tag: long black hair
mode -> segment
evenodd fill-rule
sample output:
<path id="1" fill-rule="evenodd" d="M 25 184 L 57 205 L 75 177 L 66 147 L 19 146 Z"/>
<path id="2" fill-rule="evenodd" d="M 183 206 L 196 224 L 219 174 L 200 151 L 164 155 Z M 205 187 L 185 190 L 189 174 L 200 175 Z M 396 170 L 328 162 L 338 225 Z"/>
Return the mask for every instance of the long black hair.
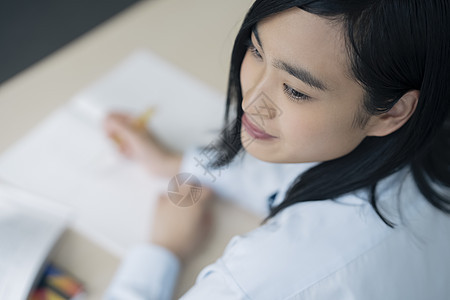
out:
<path id="1" fill-rule="evenodd" d="M 379 211 L 376 204 L 376 186 L 378 181 L 410 164 L 416 184 L 423 195 L 438 209 L 450 213 L 450 197 L 435 190 L 436 185 L 450 187 L 450 7 L 450 1 L 444 0 L 256 0 L 247 14 L 236 38 L 232 54 L 225 118 L 225 125 L 220 137 L 220 144 L 213 149 L 216 154 L 215 160 L 210 163 L 210 167 L 219 168 L 229 164 L 243 148 L 240 137 L 242 110 L 242 94 L 240 80 L 240 70 L 252 28 L 262 19 L 290 8 L 296 7 L 328 19 L 342 22 L 346 31 L 346 43 L 354 77 L 365 90 L 364 109 L 368 114 L 381 114 L 390 110 L 406 92 L 419 89 L 420 95 L 416 110 L 406 124 L 392 134 L 382 137 L 367 137 L 350 153 L 342 157 L 321 163 L 298 176 L 289 189 L 282 203 L 272 209 L 266 221 L 288 206 L 299 202 L 331 199 L 362 188 L 368 189 L 372 206 L 387 225 L 394 226 Z"/>

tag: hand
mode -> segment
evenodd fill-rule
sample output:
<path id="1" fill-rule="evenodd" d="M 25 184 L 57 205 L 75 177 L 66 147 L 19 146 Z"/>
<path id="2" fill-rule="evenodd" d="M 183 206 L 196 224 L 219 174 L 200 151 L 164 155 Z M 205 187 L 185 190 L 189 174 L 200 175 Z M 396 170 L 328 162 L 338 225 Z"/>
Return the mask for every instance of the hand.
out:
<path id="1" fill-rule="evenodd" d="M 136 126 L 132 116 L 120 113 L 111 113 L 104 119 L 104 128 L 109 137 L 116 141 L 120 152 L 127 157 L 135 160 L 141 163 L 154 175 L 169 177 L 177 174 L 181 163 L 182 155 L 173 152 L 164 146 L 149 132 L 143 127 Z"/>
<path id="2" fill-rule="evenodd" d="M 185 261 L 198 250 L 212 228 L 213 218 L 211 207 L 212 198 L 213 194 L 211 190 L 203 187 L 201 196 L 197 203 L 189 207 L 179 207 L 172 203 L 166 194 L 160 195 L 156 206 L 150 239 L 151 243 L 159 245 L 167 249 L 179 257 L 181 261 Z"/>

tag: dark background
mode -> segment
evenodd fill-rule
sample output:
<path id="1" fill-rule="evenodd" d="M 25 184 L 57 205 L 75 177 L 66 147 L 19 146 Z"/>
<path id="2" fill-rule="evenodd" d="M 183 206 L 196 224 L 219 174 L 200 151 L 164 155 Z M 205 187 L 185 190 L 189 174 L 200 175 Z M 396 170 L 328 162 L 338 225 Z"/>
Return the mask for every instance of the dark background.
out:
<path id="1" fill-rule="evenodd" d="M 0 0 L 0 84 L 31 65 L 118 13 L 139 0 Z"/>

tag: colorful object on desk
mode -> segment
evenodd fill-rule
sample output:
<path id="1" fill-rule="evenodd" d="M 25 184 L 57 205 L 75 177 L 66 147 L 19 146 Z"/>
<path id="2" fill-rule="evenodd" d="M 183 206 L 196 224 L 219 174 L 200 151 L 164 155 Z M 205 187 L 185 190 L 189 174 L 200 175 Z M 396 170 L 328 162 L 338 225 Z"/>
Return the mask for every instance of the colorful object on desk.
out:
<path id="1" fill-rule="evenodd" d="M 75 279 L 54 266 L 50 264 L 43 273 L 42 278 L 40 282 L 36 288 L 30 295 L 29 300 L 81 300 L 84 294 L 83 285 Z"/>

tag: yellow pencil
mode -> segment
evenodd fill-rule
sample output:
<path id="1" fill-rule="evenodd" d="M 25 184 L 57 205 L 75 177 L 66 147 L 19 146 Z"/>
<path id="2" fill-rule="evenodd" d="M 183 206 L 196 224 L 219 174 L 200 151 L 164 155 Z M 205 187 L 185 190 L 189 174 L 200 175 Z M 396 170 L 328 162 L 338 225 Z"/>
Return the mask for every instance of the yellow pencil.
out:
<path id="1" fill-rule="evenodd" d="M 133 126 L 140 130 L 144 130 L 146 127 L 146 125 L 150 120 L 156 110 L 156 108 L 154 107 L 150 107 L 140 115 L 133 120 L 132 122 Z M 122 142 L 120 138 L 118 136 L 114 135 L 113 134 L 112 139 L 118 144 L 116 145 L 121 146 Z"/>
<path id="2" fill-rule="evenodd" d="M 153 115 L 156 109 L 154 108 L 156 107 L 150 107 L 139 116 L 135 119 L 133 121 L 133 125 L 140 129 L 145 129 L 146 125 Z"/>

